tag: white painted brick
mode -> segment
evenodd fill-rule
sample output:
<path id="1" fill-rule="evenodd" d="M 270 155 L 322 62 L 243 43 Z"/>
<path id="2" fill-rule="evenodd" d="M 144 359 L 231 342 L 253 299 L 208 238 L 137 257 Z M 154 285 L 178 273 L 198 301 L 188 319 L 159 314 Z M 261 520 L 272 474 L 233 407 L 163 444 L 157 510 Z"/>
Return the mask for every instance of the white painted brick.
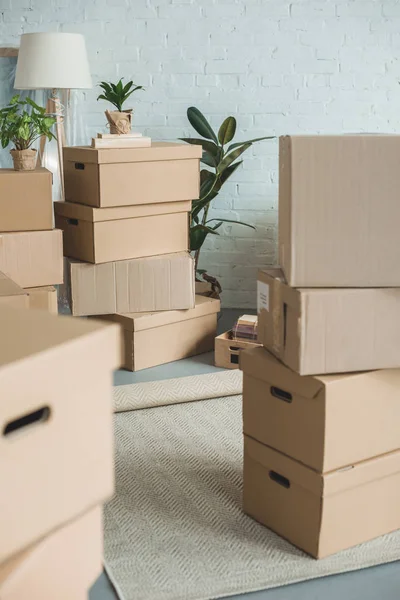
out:
<path id="1" fill-rule="evenodd" d="M 337 4 L 337 15 L 340 17 L 345 16 L 368 17 L 381 16 L 383 7 L 380 1 L 373 0 L 369 1 L 361 0 L 353 0 L 348 2 Z"/>
<path id="2" fill-rule="evenodd" d="M 249 62 L 246 60 L 211 60 L 206 62 L 205 66 L 206 72 L 210 74 L 214 73 L 219 74 L 226 74 L 247 73 L 249 66 Z"/>
<path id="3" fill-rule="evenodd" d="M 288 17 L 290 14 L 290 2 L 282 0 L 265 0 L 259 5 L 250 5 L 246 7 L 246 15 L 250 17 L 258 19 L 262 18 L 283 17 Z"/>
<path id="4" fill-rule="evenodd" d="M 314 16 L 335 16 L 336 12 L 336 7 L 335 3 L 331 0 L 325 0 L 321 1 L 315 0 L 303 0 L 300 2 L 293 2 L 290 7 L 290 13 L 293 17 Z"/>
<path id="5" fill-rule="evenodd" d="M 391 1 L 389 0 L 385 0 L 385 2 L 383 2 L 382 9 L 384 17 L 400 16 L 400 4 L 398 0 Z"/>
<path id="6" fill-rule="evenodd" d="M 203 13 L 206 18 L 217 19 L 225 19 L 235 17 L 240 17 L 244 14 L 245 10 L 243 3 L 239 4 L 229 4 L 217 2 L 219 3 L 211 5 L 206 5 L 203 9 Z"/>

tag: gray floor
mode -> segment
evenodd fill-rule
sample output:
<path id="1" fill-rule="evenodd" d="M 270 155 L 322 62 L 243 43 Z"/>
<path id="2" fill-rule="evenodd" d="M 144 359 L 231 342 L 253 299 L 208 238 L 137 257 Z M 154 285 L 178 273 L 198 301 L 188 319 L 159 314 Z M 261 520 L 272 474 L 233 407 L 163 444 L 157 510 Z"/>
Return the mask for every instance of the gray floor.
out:
<path id="1" fill-rule="evenodd" d="M 288 586 L 232 597 L 236 600 L 335 600 L 342 598 L 346 600 L 400 600 L 400 562 L 340 575 L 332 576 Z M 132 383 L 165 379 L 210 372 L 217 369 L 213 365 L 213 353 L 208 353 L 203 355 L 134 373 L 123 371 L 117 372 L 115 376 L 115 385 L 122 385 Z M 118 600 L 106 575 L 104 573 L 93 586 L 89 595 L 90 600 Z M 226 331 L 240 314 L 252 312 L 247 311 L 225 310 L 219 322 L 219 332 Z"/>

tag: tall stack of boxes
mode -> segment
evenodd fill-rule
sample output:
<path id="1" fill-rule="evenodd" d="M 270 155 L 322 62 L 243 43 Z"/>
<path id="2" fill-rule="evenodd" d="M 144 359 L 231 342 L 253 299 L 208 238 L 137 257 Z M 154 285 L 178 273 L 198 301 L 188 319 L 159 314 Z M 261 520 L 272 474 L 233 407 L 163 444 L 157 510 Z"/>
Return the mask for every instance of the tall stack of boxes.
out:
<path id="1" fill-rule="evenodd" d="M 11 169 L 0 169 L 0 302 L 33 308 L 39 308 L 52 312 L 57 312 L 57 294 L 54 286 L 63 282 L 62 232 L 53 228 L 52 189 L 52 174 L 44 168 L 38 168 L 33 171 L 15 171 Z"/>
<path id="2" fill-rule="evenodd" d="M 21 600 L 27 598 L 46 600 L 83 600 L 88 598 L 88 590 L 102 571 L 102 503 L 113 494 L 114 482 L 112 403 L 112 373 L 120 364 L 120 333 L 117 327 L 34 311 L 3 305 L 0 311 L 0 328 L 4 342 L 0 347 L 0 477 L 1 483 L 0 506 L 0 596 L 1 600 Z"/>
<path id="3" fill-rule="evenodd" d="M 258 313 L 259 341 L 265 346 L 244 352 L 239 359 L 243 372 L 244 472 L 244 511 L 316 558 L 320 558 L 400 528 L 400 294 L 400 244 L 398 239 L 400 172 L 400 135 L 349 135 L 345 136 L 297 136 L 280 138 L 279 236 L 280 269 L 260 272 L 258 284 Z"/>
<path id="4" fill-rule="evenodd" d="M 202 150 L 200 146 L 160 142 L 144 148 L 119 148 L 97 149 L 86 147 L 64 148 L 65 202 L 55 203 L 56 226 L 64 231 L 64 253 L 67 258 L 66 279 L 72 314 L 76 316 L 95 316 L 121 324 L 124 335 L 124 368 L 131 370 L 146 368 L 212 349 L 220 301 L 195 295 L 194 261 L 189 252 L 189 219 L 192 199 L 199 198 L 199 166 Z"/>

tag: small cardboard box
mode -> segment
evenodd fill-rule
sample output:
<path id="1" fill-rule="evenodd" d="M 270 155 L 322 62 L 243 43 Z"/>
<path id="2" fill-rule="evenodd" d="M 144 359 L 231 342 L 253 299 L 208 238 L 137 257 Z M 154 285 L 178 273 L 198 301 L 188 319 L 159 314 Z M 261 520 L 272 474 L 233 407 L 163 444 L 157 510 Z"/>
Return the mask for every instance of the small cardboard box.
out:
<path id="1" fill-rule="evenodd" d="M 121 362 L 121 339 L 118 327 L 106 327 L 101 323 L 17 308 L 0 307 L 0 329 L 5 342 L 0 345 L 0 479 L 1 483 L 0 506 L 0 564 L 50 532 L 108 498 L 113 490 L 112 372 Z"/>
<path id="2" fill-rule="evenodd" d="M 13 281 L 1 272 L 0 273 L 0 306 L 3 305 L 13 306 L 17 308 L 28 308 L 28 296 L 26 292 L 19 286 Z"/>
<path id="3" fill-rule="evenodd" d="M 194 309 L 146 313 L 117 314 L 101 317 L 107 320 L 120 323 L 123 329 L 124 343 L 124 359 L 123 368 L 132 371 L 136 371 L 163 364 L 213 350 L 217 324 L 217 315 L 220 309 L 220 300 L 200 296 L 196 296 L 196 305 Z"/>
<path id="4" fill-rule="evenodd" d="M 302 375 L 345 372 L 394 368 L 400 367 L 400 288 L 346 288 L 318 289 L 308 288 L 294 289 L 285 283 L 277 271 L 259 271 L 258 282 L 258 340 L 270 351 L 292 369 Z"/>
<path id="5" fill-rule="evenodd" d="M 102 552 L 103 548 L 102 521 L 102 512 L 101 507 L 96 507 L 63 527 L 50 534 L 33 546 L 17 555 L 0 566 L 0 600 L 88 600 L 88 590 L 102 572 Z"/>
<path id="6" fill-rule="evenodd" d="M 62 232 L 56 229 L 48 231 L 18 232 L 13 232 L 0 234 L 0 270 L 23 288 L 44 286 L 62 283 L 63 279 L 63 261 Z"/>
<path id="7" fill-rule="evenodd" d="M 12 169 L 0 169 L 0 232 L 17 231 L 50 230 L 53 226 L 52 189 L 52 174 L 47 169 L 39 168 L 32 171 L 16 171 Z"/>
<path id="8" fill-rule="evenodd" d="M 400 287 L 400 246 L 398 242 L 398 223 L 400 219 L 400 205 L 398 201 L 398 191 L 400 187 L 400 135 L 331 135 L 285 136 L 280 138 L 279 161 L 279 259 L 289 286 L 298 287 Z"/>
<path id="9" fill-rule="evenodd" d="M 400 450 L 339 470 L 321 474 L 263 444 L 245 436 L 244 441 L 243 494 L 244 512 L 316 558 L 322 558 L 388 533 L 400 528 Z"/>
<path id="10" fill-rule="evenodd" d="M 28 304 L 30 309 L 44 310 L 50 313 L 54 314 L 58 314 L 57 289 L 53 286 L 43 286 L 45 287 L 30 288 L 26 288 L 24 291 L 28 293 Z"/>
<path id="11" fill-rule="evenodd" d="M 63 149 L 64 163 L 66 200 L 96 207 L 110 207 L 197 199 L 199 195 L 200 170 L 199 163 L 202 153 L 202 146 L 165 142 L 153 142 L 149 148 L 115 149 L 95 149 L 88 147 L 68 147 Z"/>
<path id="12" fill-rule="evenodd" d="M 195 308 L 194 279 L 194 259 L 186 252 L 153 257 L 112 262 L 97 265 L 80 262 L 70 259 L 66 259 L 66 272 L 67 291 L 72 314 L 76 316 L 101 315 L 118 313 L 147 312 Z"/>
<path id="13" fill-rule="evenodd" d="M 241 350 L 248 349 L 260 346 L 258 343 L 245 340 L 232 339 L 232 332 L 228 331 L 220 335 L 215 338 L 215 366 L 228 369 L 239 369 L 239 355 Z"/>
<path id="14" fill-rule="evenodd" d="M 395 369 L 322 376 L 300 376 L 286 367 L 263 348 L 241 352 L 240 367 L 243 372 L 243 429 L 245 434 L 287 455 L 320 472 L 332 471 L 400 448 L 400 369 Z"/>
<path id="15" fill-rule="evenodd" d="M 64 254 L 69 257 L 93 263 L 101 263 L 185 251 L 189 251 L 189 213 L 191 209 L 191 201 L 139 205 L 102 209 L 98 209 L 82 205 L 64 202 L 55 202 L 55 225 L 64 231 Z"/>

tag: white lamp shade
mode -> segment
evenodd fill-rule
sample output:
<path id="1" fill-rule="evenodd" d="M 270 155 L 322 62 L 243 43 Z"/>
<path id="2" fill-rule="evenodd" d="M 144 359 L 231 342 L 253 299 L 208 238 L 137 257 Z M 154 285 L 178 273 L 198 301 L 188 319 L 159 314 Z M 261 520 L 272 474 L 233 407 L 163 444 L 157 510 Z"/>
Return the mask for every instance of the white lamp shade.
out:
<path id="1" fill-rule="evenodd" d="M 21 39 L 14 86 L 15 89 L 82 89 L 92 88 L 92 83 L 84 38 L 82 34 L 50 32 L 48 33 L 34 33 L 21 35 Z"/>

